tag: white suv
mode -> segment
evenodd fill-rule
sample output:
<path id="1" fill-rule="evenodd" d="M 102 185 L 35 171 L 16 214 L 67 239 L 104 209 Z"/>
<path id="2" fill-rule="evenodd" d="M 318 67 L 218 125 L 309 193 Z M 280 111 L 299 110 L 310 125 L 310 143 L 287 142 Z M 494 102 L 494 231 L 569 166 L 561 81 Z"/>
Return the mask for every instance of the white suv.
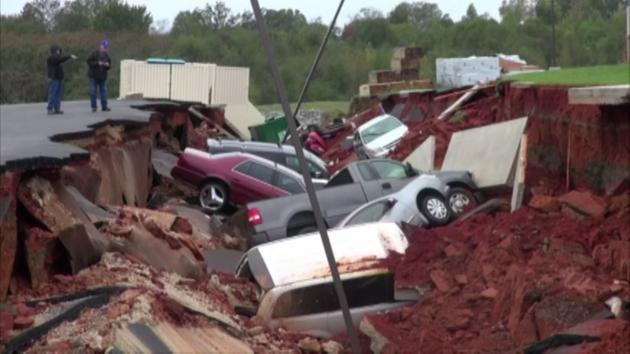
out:
<path id="1" fill-rule="evenodd" d="M 358 128 L 355 134 L 353 143 L 355 150 L 360 157 L 365 158 L 379 158 L 386 157 L 396 146 L 408 131 L 408 127 L 395 117 L 388 114 L 384 114 L 365 123 Z"/>

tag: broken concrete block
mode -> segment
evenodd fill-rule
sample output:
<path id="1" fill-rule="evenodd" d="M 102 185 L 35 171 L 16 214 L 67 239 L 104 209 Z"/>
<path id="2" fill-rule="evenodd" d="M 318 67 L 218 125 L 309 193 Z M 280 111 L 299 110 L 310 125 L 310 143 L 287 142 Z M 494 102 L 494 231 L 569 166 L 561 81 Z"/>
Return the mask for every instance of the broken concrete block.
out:
<path id="1" fill-rule="evenodd" d="M 302 338 L 298 343 L 298 347 L 305 352 L 320 353 L 322 348 L 320 342 L 317 340 L 313 338 Z"/>
<path id="2" fill-rule="evenodd" d="M 430 278 L 437 289 L 442 292 L 449 292 L 453 286 L 450 277 L 447 273 L 442 270 L 433 270 L 430 274 Z"/>
<path id="3" fill-rule="evenodd" d="M 534 195 L 530 201 L 528 205 L 532 208 L 545 212 L 551 212 L 560 210 L 561 204 L 557 198 L 545 195 Z"/>
<path id="4" fill-rule="evenodd" d="M 111 240 L 110 250 L 116 251 L 133 256 L 154 267 L 176 273 L 186 278 L 199 278 L 204 272 L 205 266 L 203 256 L 195 244 L 181 235 L 170 231 L 161 229 L 154 219 L 149 218 L 143 221 L 134 218 L 129 214 L 121 213 L 118 219 L 109 223 L 101 229 Z"/>
<path id="5" fill-rule="evenodd" d="M 572 191 L 558 198 L 560 201 L 573 209 L 583 214 L 596 218 L 601 218 L 605 216 L 608 206 L 605 200 L 595 195 L 589 191 Z"/>
<path id="6" fill-rule="evenodd" d="M 489 299 L 494 299 L 497 297 L 498 293 L 497 289 L 490 287 L 481 292 L 481 297 Z"/>
<path id="7" fill-rule="evenodd" d="M 373 353 L 378 354 L 382 352 L 383 350 L 390 342 L 385 336 L 378 332 L 374 326 L 370 321 L 369 316 L 365 316 L 360 322 L 359 329 L 364 335 L 368 336 L 371 340 L 370 348 Z"/>
<path id="8" fill-rule="evenodd" d="M 98 188 L 95 187 L 101 185 L 101 176 L 98 170 L 97 170 L 90 164 L 83 164 L 81 165 L 70 165 L 64 166 L 61 170 L 61 180 L 63 184 L 75 187 L 80 193 L 84 197 L 91 202 L 95 202 L 97 197 Z"/>
<path id="9" fill-rule="evenodd" d="M 16 209 L 17 199 L 16 194 L 20 176 L 14 173 L 5 173 L 0 176 L 0 301 L 4 300 L 7 294 L 12 273 L 17 249 L 17 224 Z"/>
<path id="10" fill-rule="evenodd" d="M 56 236 L 45 230 L 35 227 L 27 229 L 26 234 L 25 247 L 26 259 L 33 289 L 37 289 L 47 283 L 53 274 L 55 263 L 59 262 L 62 256 L 59 252 L 60 243 Z"/>
<path id="11" fill-rule="evenodd" d="M 34 217 L 45 225 L 53 234 L 57 234 L 63 230 L 80 222 L 67 209 L 58 197 L 49 181 L 41 177 L 34 177 L 26 181 L 22 182 L 18 188 L 18 199 L 24 206 Z"/>
<path id="12" fill-rule="evenodd" d="M 344 348 L 341 344 L 335 341 L 331 340 L 327 341 L 322 344 L 322 349 L 324 353 L 331 354 L 339 354 L 343 352 Z"/>
<path id="13" fill-rule="evenodd" d="M 59 199 L 65 207 L 79 222 L 61 231 L 58 235 L 60 240 L 68 252 L 71 258 L 70 262 L 73 273 L 77 273 L 78 271 L 98 262 L 101 256 L 109 248 L 109 240 L 94 227 L 93 223 L 84 209 L 86 205 L 80 205 L 70 187 L 65 186 L 58 181 L 53 183 L 53 188 Z M 91 213 L 95 213 L 94 206 L 90 210 Z M 108 220 L 106 217 L 103 217 L 103 219 Z"/>
<path id="14" fill-rule="evenodd" d="M 24 329 L 30 327 L 34 324 L 34 318 L 29 316 L 18 316 L 13 319 L 13 328 L 16 329 Z"/>
<path id="15" fill-rule="evenodd" d="M 152 178 L 151 150 L 152 144 L 150 139 L 145 138 L 129 142 L 119 147 L 109 147 L 101 149 L 92 153 L 94 166 L 101 173 L 101 183 L 98 188 L 97 199 L 97 204 L 104 205 L 120 205 L 145 206 L 148 199 Z"/>

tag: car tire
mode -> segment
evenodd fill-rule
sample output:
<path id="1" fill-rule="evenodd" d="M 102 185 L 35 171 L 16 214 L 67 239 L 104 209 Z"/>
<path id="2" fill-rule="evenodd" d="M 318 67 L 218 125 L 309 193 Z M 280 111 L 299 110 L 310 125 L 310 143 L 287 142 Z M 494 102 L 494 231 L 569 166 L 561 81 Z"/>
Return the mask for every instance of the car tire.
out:
<path id="1" fill-rule="evenodd" d="M 222 182 L 216 181 L 209 181 L 203 185 L 199 192 L 198 200 L 201 207 L 205 210 L 214 213 L 220 212 L 224 210 L 228 206 L 229 196 L 229 191 L 227 187 Z"/>
<path id="2" fill-rule="evenodd" d="M 430 226 L 439 226 L 447 224 L 451 218 L 451 211 L 443 197 L 436 193 L 423 195 L 418 197 L 418 208 L 428 221 Z"/>
<path id="3" fill-rule="evenodd" d="M 456 218 L 465 213 L 476 208 L 478 204 L 473 192 L 466 188 L 458 187 L 454 187 L 449 190 L 448 197 L 448 204 L 451 211 L 452 215 Z"/>

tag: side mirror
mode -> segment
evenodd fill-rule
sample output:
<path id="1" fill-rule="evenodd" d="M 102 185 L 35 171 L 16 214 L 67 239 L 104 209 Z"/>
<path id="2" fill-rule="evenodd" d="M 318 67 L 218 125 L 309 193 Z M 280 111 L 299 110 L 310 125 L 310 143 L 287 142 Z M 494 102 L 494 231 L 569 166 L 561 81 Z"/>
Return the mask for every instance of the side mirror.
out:
<path id="1" fill-rule="evenodd" d="M 408 176 L 411 177 L 416 176 L 420 174 L 418 170 L 412 166 L 408 161 L 405 165 L 406 167 Z"/>
<path id="2" fill-rule="evenodd" d="M 313 177 L 318 179 L 322 177 L 323 173 L 322 171 L 312 171 L 312 177 Z"/>

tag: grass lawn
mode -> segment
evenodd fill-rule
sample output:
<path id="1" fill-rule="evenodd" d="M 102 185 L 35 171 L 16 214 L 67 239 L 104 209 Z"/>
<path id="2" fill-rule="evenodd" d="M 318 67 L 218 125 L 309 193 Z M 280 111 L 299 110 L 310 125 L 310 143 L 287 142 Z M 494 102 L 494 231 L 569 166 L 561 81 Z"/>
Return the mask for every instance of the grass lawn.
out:
<path id="1" fill-rule="evenodd" d="M 568 68 L 564 69 L 541 72 L 519 74 L 508 76 L 504 76 L 502 80 L 520 82 L 531 82 L 536 84 L 561 85 L 617 85 L 630 83 L 630 67 L 626 64 L 620 64 L 616 65 L 609 65 L 585 67 Z"/>
<path id="2" fill-rule="evenodd" d="M 344 114 L 348 112 L 349 108 L 349 102 L 345 101 L 317 101 L 315 102 L 304 102 L 301 107 L 304 109 L 318 109 L 325 112 L 330 113 L 333 117 L 338 115 L 340 113 Z M 264 113 L 269 112 L 282 112 L 281 104 L 270 104 L 268 105 L 262 105 L 256 106 L 260 111 Z M 295 109 L 295 103 L 291 104 L 292 109 Z"/>

